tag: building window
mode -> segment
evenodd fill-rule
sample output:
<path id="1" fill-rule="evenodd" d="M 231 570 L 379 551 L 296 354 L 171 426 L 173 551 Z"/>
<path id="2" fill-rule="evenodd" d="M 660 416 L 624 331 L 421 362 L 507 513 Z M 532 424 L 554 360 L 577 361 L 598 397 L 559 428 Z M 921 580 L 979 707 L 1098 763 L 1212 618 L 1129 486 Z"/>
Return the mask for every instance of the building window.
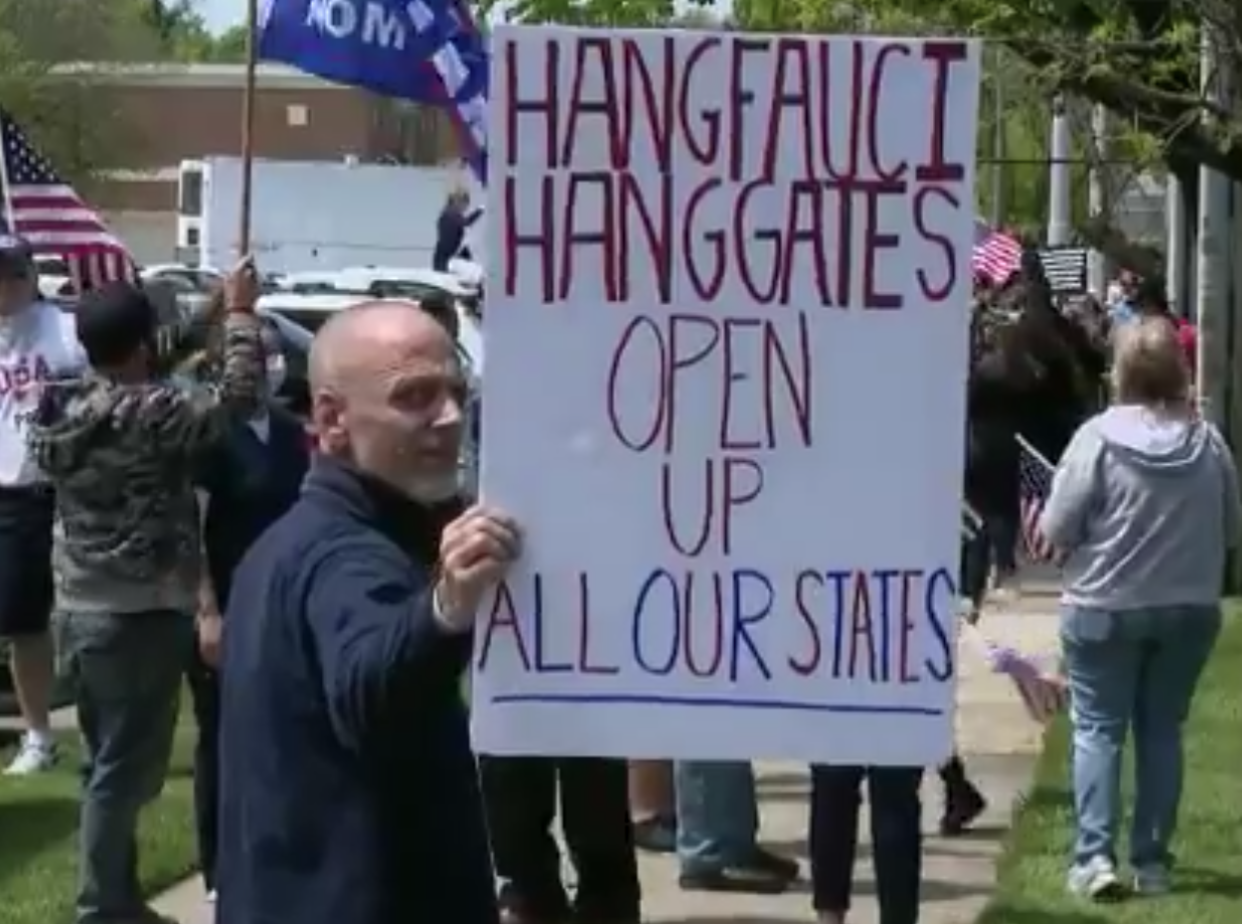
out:
<path id="1" fill-rule="evenodd" d="M 294 104 L 286 106 L 286 114 L 287 126 L 295 128 L 301 128 L 306 127 L 309 123 L 309 109 L 307 105 L 303 104 Z"/>

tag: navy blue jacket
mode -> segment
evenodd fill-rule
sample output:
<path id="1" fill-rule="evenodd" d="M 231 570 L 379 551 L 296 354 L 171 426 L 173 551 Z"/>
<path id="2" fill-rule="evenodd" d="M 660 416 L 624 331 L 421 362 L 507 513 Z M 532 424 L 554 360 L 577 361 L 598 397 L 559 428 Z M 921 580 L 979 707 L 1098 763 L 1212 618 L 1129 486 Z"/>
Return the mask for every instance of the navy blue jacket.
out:
<path id="1" fill-rule="evenodd" d="M 309 463 L 309 445 L 304 426 L 295 416 L 274 406 L 269 412 L 269 436 L 264 443 L 247 422 L 240 419 L 231 420 L 218 439 L 207 449 L 200 461 L 199 485 L 209 494 L 202 531 L 208 571 L 220 606 L 226 607 L 233 573 L 249 548 L 269 526 L 283 515 L 297 500 Z"/>
<path id="2" fill-rule="evenodd" d="M 243 924 L 498 924 L 493 878 L 476 768 L 460 691 L 460 676 L 469 659 L 470 638 L 445 635 L 433 618 L 429 586 L 441 529 L 460 507 L 430 510 L 337 462 L 316 457 L 297 504 L 254 545 L 235 573 L 226 625 L 222 673 L 221 798 L 218 874 L 219 921 Z"/>

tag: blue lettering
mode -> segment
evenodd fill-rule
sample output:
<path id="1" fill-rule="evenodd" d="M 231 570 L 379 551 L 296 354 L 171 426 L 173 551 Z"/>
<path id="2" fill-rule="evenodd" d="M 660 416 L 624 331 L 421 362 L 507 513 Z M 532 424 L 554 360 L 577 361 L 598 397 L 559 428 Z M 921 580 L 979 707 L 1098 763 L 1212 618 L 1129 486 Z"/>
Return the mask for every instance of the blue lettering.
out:
<path id="1" fill-rule="evenodd" d="M 767 618 L 771 612 L 775 601 L 775 595 L 772 583 L 765 575 L 752 569 L 736 569 L 732 576 L 732 607 L 733 625 L 730 679 L 735 682 L 739 679 L 740 667 L 740 654 L 743 644 L 748 649 L 755 665 L 766 680 L 770 680 L 772 675 L 749 632 L 749 626 Z M 757 585 L 762 589 L 765 598 L 757 608 L 749 611 L 743 607 L 744 584 Z"/>
<path id="2" fill-rule="evenodd" d="M 872 574 L 879 584 L 880 602 L 880 624 L 881 634 L 880 673 L 882 682 L 890 682 L 891 626 L 892 611 L 891 606 L 893 598 L 892 583 L 899 575 L 899 569 L 876 569 Z"/>
<path id="3" fill-rule="evenodd" d="M 925 584 L 924 609 L 931 624 L 932 631 L 938 643 L 938 658 L 934 660 L 930 658 L 924 659 L 924 665 L 933 678 L 940 682 L 948 682 L 955 674 L 954 652 L 951 637 L 950 623 L 946 623 L 941 607 L 948 601 L 950 618 L 956 618 L 957 596 L 954 577 L 948 568 L 940 568 L 928 576 Z"/>
<path id="4" fill-rule="evenodd" d="M 681 624 L 678 586 L 672 575 L 663 569 L 656 569 L 644 582 L 637 597 L 632 624 L 632 646 L 635 663 L 649 674 L 663 677 L 673 672 L 681 646 Z M 662 663 L 653 663 L 649 660 L 643 640 L 643 622 L 648 610 L 647 604 L 649 596 L 660 583 L 670 590 L 668 605 L 657 608 L 660 612 L 672 614 L 671 625 L 672 633 L 667 656 Z"/>
<path id="5" fill-rule="evenodd" d="M 534 576 L 534 612 L 532 618 L 534 638 L 533 647 L 533 666 L 535 671 L 541 673 L 561 673 L 573 671 L 573 664 L 568 662 L 561 663 L 549 661 L 545 656 L 545 626 L 543 598 L 543 577 L 540 573 Z"/>
<path id="6" fill-rule="evenodd" d="M 846 626 L 846 584 L 852 574 L 848 569 L 825 572 L 825 578 L 834 588 L 834 639 L 832 676 L 837 679 L 842 675 L 845 650 L 844 640 L 847 633 Z"/>

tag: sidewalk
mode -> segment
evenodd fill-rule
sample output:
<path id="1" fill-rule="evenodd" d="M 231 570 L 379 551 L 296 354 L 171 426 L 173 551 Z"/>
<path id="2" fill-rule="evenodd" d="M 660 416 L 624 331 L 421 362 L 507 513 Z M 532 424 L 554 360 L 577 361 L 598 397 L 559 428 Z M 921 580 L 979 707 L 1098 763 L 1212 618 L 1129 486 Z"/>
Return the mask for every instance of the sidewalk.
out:
<path id="1" fill-rule="evenodd" d="M 960 649 L 959 747 L 974 779 L 990 800 L 990 807 L 971 837 L 950 841 L 930 835 L 925 852 L 922 924 L 969 924 L 983 909 L 994 881 L 994 865 L 1017 798 L 1029 785 L 1042 731 L 1029 720 L 1008 679 L 991 674 L 979 654 L 964 644 Z M 785 895 L 772 897 L 684 893 L 678 888 L 676 864 L 671 858 L 640 854 L 646 923 L 653 924 L 802 924 L 813 921 L 808 884 L 803 881 Z M 806 871 L 807 773 L 799 764 L 758 764 L 764 844 L 799 859 Z M 1020 602 L 1002 612 L 987 611 L 981 624 L 987 636 L 1035 653 L 1056 651 L 1055 601 L 1046 586 L 1030 585 Z M 186 924 L 214 924 L 197 879 L 174 888 L 156 901 L 156 908 Z M 879 918 L 873 896 L 874 876 L 864 850 L 856 874 L 857 894 L 850 924 L 873 924 Z M 930 772 L 924 790 L 925 831 L 935 832 L 940 810 L 939 780 Z M 866 817 L 860 824 L 866 841 Z"/>

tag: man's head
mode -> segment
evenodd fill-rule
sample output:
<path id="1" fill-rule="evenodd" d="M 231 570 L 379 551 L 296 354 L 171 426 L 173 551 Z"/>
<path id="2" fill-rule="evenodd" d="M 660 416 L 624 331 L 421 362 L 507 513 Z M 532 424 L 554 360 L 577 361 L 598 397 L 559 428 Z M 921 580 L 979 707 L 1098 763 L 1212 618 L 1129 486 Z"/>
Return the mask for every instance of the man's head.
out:
<path id="1" fill-rule="evenodd" d="M 1161 316 L 1169 314 L 1169 307 L 1165 292 L 1163 280 L 1153 277 L 1148 277 L 1139 282 L 1131 291 L 1130 297 L 1134 303 L 1139 312 L 1146 316 Z"/>
<path id="2" fill-rule="evenodd" d="M 470 193 L 463 187 L 458 187 L 451 191 L 447 197 L 446 202 L 446 208 L 458 211 L 464 211 L 469 207 L 470 199 Z"/>
<path id="3" fill-rule="evenodd" d="M 117 281 L 86 293 L 80 300 L 76 315 L 77 335 L 93 368 L 97 371 L 127 380 L 141 380 L 150 376 L 156 359 L 154 345 L 158 321 L 157 311 L 145 292 L 130 283 Z"/>
<path id="4" fill-rule="evenodd" d="M 32 248 L 22 239 L 8 235 L 0 234 L 0 316 L 9 315 L 21 310 L 33 302 L 37 294 L 37 273 Z"/>
<path id="5" fill-rule="evenodd" d="M 443 327 L 412 302 L 380 301 L 359 305 L 333 316 L 318 332 L 310 356 L 312 419 L 322 453 L 347 460 L 362 471 L 380 479 L 420 502 L 435 503 L 456 494 L 466 386 L 453 341 Z"/>

